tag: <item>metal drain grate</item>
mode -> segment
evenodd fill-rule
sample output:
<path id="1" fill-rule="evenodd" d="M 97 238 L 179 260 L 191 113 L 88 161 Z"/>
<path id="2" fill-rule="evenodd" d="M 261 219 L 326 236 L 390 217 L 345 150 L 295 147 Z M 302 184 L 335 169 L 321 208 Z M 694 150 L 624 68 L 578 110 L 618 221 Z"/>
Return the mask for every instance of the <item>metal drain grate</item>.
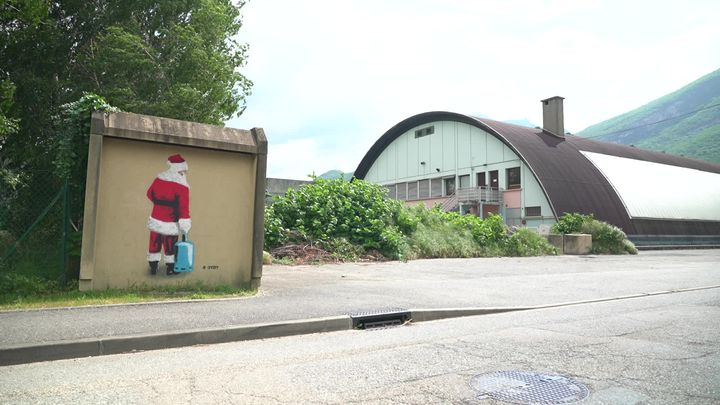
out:
<path id="1" fill-rule="evenodd" d="M 391 308 L 387 309 L 384 309 L 368 311 L 360 311 L 349 314 L 353 323 L 353 328 L 362 329 L 376 329 L 402 325 L 410 320 L 410 313 L 408 310 L 400 308 Z"/>
<path id="2" fill-rule="evenodd" d="M 498 371 L 495 372 L 477 375 L 471 379 L 470 386 L 478 392 L 478 399 L 485 399 L 489 398 L 519 404 L 540 404 L 545 405 L 568 404 L 580 401 L 588 397 L 590 392 L 588 388 L 572 379 L 564 376 L 524 371 Z"/>

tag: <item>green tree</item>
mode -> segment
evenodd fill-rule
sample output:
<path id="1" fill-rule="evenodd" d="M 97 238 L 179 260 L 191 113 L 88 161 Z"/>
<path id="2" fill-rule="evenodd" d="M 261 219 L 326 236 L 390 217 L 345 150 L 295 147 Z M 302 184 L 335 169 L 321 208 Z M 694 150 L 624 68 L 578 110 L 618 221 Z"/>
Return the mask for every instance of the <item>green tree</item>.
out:
<path id="1" fill-rule="evenodd" d="M 4 0 L 0 6 L 0 156 L 3 178 L 12 180 L 27 179 L 27 187 L 35 187 L 35 177 L 58 177 L 62 174 L 53 162 L 57 146 L 67 135 L 56 126 L 54 118 L 61 114 L 61 106 L 78 101 L 86 92 L 100 95 L 110 104 L 124 111 L 216 124 L 242 112 L 252 84 L 238 71 L 245 63 L 247 47 L 234 39 L 241 26 L 240 10 L 244 2 L 234 5 L 231 0 L 44 0 Z M 85 156 L 86 149 L 68 151 L 77 156 Z M 74 147 L 83 148 L 83 142 L 73 142 Z"/>
<path id="2" fill-rule="evenodd" d="M 3 157 L 12 157 L 16 167 L 25 166 L 25 170 L 51 170 L 52 166 L 41 158 L 54 143 L 53 116 L 57 114 L 59 106 L 78 100 L 85 92 L 103 96 L 108 103 L 125 111 L 217 124 L 241 112 L 252 83 L 238 71 L 245 63 L 247 47 L 233 39 L 241 26 L 240 12 L 243 2 L 236 6 L 229 0 L 98 0 L 90 2 L 83 0 L 46 1 L 38 0 L 9 0 L 0 7 L 0 80 L 9 80 L 15 87 L 11 115 L 20 122 L 18 130 L 6 137 L 0 147 Z"/>

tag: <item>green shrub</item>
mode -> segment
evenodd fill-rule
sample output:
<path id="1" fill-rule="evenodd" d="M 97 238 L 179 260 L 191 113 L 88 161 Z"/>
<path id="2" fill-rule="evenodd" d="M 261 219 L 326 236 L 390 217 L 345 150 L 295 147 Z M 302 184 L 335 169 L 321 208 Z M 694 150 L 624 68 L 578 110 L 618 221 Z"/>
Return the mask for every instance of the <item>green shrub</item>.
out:
<path id="1" fill-rule="evenodd" d="M 626 252 L 630 254 L 636 254 L 639 252 L 638 251 L 634 244 L 630 240 L 626 239 L 624 240 L 623 241 L 623 247 L 625 251 Z"/>
<path id="2" fill-rule="evenodd" d="M 29 296 L 36 295 L 41 295 L 59 292 L 65 289 L 55 280 L 50 280 L 36 275 L 28 274 L 22 274 L 11 272 L 0 273 L 0 296 L 13 295 Z"/>
<path id="3" fill-rule="evenodd" d="M 566 213 L 558 219 L 558 220 L 552 227 L 552 232 L 559 234 L 568 234 L 577 233 L 581 232 L 582 227 L 584 223 L 593 219 L 593 215 L 584 215 L 576 213 Z"/>
<path id="4" fill-rule="evenodd" d="M 455 212 L 445 213 L 447 219 L 458 227 L 470 230 L 473 238 L 479 245 L 486 246 L 490 244 L 499 243 L 507 236 L 507 229 L 501 216 L 492 214 L 484 220 L 479 217 L 472 215 L 461 215 Z"/>
<path id="5" fill-rule="evenodd" d="M 342 179 L 328 180 L 316 178 L 313 183 L 289 190 L 284 196 L 277 197 L 266 213 L 266 231 L 265 246 L 267 250 L 280 245 L 293 238 L 314 242 L 328 242 L 337 238 L 342 238 L 367 250 L 374 248 L 390 258 L 400 258 L 400 248 L 403 244 L 404 234 L 398 230 L 396 223 L 402 216 L 399 212 L 402 203 L 388 198 L 384 187 L 358 179 L 348 183 Z M 403 219 L 402 226 L 407 227 L 412 225 Z"/>
<path id="6" fill-rule="evenodd" d="M 273 260 L 272 256 L 269 252 L 265 251 L 263 251 L 263 261 L 262 259 L 263 265 L 271 265 L 273 264 Z"/>
<path id="7" fill-rule="evenodd" d="M 272 205 L 265 211 L 265 245 L 266 251 L 290 242 L 307 242 L 316 244 L 331 254 L 336 260 L 353 261 L 360 259 L 368 250 L 376 250 L 390 258 L 403 260 L 422 258 L 475 257 L 508 255 L 521 256 L 555 254 L 555 250 L 540 236 L 529 230 L 521 230 L 510 236 L 501 216 L 494 214 L 483 220 L 477 216 L 443 212 L 439 206 L 429 209 L 421 204 L 412 206 L 387 198 L 385 189 L 380 186 L 360 180 L 351 181 L 315 179 L 313 183 L 287 192 L 283 197 L 276 197 Z"/>
<path id="8" fill-rule="evenodd" d="M 334 238 L 327 241 L 321 242 L 321 247 L 332 255 L 334 259 L 345 262 L 346 261 L 357 261 L 365 254 L 365 250 L 360 246 L 351 243 L 345 238 Z"/>
<path id="9" fill-rule="evenodd" d="M 408 259 L 423 258 L 469 257 L 502 256 L 502 243 L 507 236 L 507 229 L 501 217 L 494 215 L 484 220 L 476 216 L 459 214 L 454 212 L 446 213 L 438 206 L 428 209 L 419 204 L 412 207 L 403 208 L 408 218 L 408 222 L 413 224 L 415 230 L 407 236 L 409 250 L 407 254 Z"/>
<path id="10" fill-rule="evenodd" d="M 287 230 L 283 228 L 281 219 L 275 214 L 273 206 L 272 205 L 265 207 L 264 220 L 264 226 L 265 232 L 264 240 L 265 250 L 269 250 L 268 247 L 275 247 L 284 244 L 288 238 Z"/>
<path id="11" fill-rule="evenodd" d="M 562 216 L 552 228 L 553 232 L 562 234 L 575 233 L 583 233 L 592 235 L 592 247 L 591 252 L 595 254 L 637 254 L 637 250 L 632 242 L 628 240 L 626 234 L 619 228 L 602 221 L 594 219 L 593 215 L 584 215 L 576 213 L 570 213 Z"/>
<path id="12" fill-rule="evenodd" d="M 627 253 L 636 254 L 637 251 L 632 243 L 627 238 L 626 234 L 619 228 L 602 221 L 594 220 L 584 222 L 581 229 L 582 233 L 592 234 L 592 248 L 591 252 L 595 254 L 623 254 Z"/>
<path id="13" fill-rule="evenodd" d="M 409 249 L 407 253 L 407 259 L 430 258 L 467 257 L 475 257 L 482 256 L 482 249 L 474 240 L 472 234 L 469 229 L 460 228 L 447 221 L 432 221 L 419 223 L 415 232 L 408 237 L 408 241 Z"/>
<path id="14" fill-rule="evenodd" d="M 503 245 L 504 251 L 504 255 L 509 256 L 529 256 L 552 255 L 558 254 L 557 253 L 556 249 L 543 237 L 537 233 L 527 228 L 521 228 L 516 231 L 507 239 Z"/>

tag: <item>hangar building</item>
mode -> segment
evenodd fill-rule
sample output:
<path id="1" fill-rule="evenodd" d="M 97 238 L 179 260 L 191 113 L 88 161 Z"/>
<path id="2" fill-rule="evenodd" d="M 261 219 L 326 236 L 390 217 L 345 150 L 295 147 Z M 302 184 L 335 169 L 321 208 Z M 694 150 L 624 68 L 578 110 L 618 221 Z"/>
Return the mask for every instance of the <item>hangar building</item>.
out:
<path id="1" fill-rule="evenodd" d="M 543 100 L 543 128 L 531 128 L 450 112 L 434 111 L 416 115 L 399 122 L 379 138 L 366 154 L 355 171 L 355 177 L 384 185 L 392 198 L 430 206 L 441 203 L 444 209 L 485 216 L 492 212 L 501 214 L 509 226 L 525 226 L 533 228 L 552 224 L 565 213 L 593 214 L 595 218 L 621 227 L 638 245 L 675 245 L 679 244 L 720 245 L 720 165 L 566 134 L 564 130 L 562 96 Z"/>

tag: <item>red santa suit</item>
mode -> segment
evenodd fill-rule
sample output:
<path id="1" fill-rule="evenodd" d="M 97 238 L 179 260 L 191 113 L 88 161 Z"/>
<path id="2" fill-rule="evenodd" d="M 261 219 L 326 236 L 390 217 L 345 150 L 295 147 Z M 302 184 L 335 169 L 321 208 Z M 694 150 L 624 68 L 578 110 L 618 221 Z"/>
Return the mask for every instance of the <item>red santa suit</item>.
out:
<path id="1" fill-rule="evenodd" d="M 189 186 L 184 172 L 188 170 L 187 162 L 177 153 L 168 158 L 169 169 L 159 174 L 154 180 L 147 191 L 147 197 L 152 202 L 153 206 L 147 225 L 151 232 L 148 251 L 148 262 L 158 262 L 161 257 L 161 250 L 164 250 L 164 260 L 166 264 L 174 263 L 174 247 L 180 233 L 186 233 L 190 230 L 191 224 L 189 209 Z"/>

